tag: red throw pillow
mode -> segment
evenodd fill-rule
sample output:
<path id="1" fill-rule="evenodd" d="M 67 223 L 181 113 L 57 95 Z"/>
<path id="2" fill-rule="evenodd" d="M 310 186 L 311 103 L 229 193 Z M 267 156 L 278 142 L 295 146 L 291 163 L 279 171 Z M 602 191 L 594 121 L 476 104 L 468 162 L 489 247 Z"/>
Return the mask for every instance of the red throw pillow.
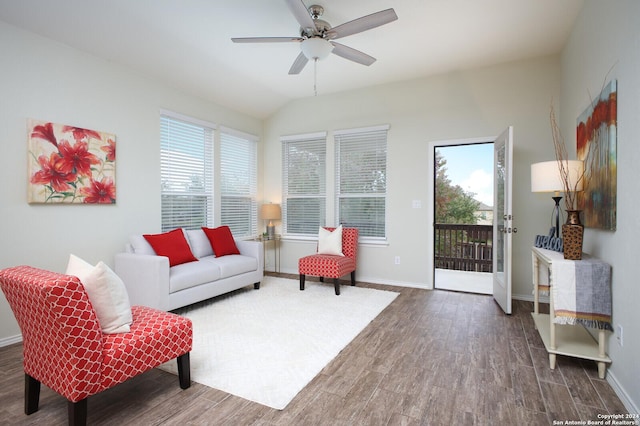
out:
<path id="1" fill-rule="evenodd" d="M 146 235 L 142 235 L 152 247 L 157 255 L 168 257 L 170 266 L 173 266 L 197 260 L 193 255 L 183 233 L 182 229 L 178 229 L 160 234 Z"/>
<path id="2" fill-rule="evenodd" d="M 210 228 L 202 227 L 202 228 L 210 242 L 214 252 L 217 257 L 235 254 L 240 254 L 240 253 L 236 245 L 230 229 L 228 226 L 221 226 L 216 228 Z"/>

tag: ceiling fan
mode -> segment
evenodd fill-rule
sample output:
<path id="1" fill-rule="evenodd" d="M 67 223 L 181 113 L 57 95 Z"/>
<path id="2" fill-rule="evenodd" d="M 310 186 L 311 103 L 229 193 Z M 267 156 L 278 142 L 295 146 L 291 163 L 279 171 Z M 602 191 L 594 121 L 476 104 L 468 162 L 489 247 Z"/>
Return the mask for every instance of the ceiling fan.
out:
<path id="1" fill-rule="evenodd" d="M 334 40 L 358 33 L 389 23 L 398 19 L 395 11 L 391 8 L 365 16 L 359 18 L 334 27 L 320 18 L 324 11 L 324 7 L 317 5 L 313 5 L 307 8 L 301 0 L 285 0 L 288 7 L 300 25 L 300 36 L 292 37 L 254 37 L 234 38 L 230 39 L 236 43 L 260 43 L 299 42 L 301 46 L 301 52 L 295 60 L 289 71 L 290 75 L 299 74 L 311 58 L 315 61 L 324 58 L 333 53 L 346 59 L 368 66 L 375 62 L 375 58 L 365 53 L 336 42 Z"/>

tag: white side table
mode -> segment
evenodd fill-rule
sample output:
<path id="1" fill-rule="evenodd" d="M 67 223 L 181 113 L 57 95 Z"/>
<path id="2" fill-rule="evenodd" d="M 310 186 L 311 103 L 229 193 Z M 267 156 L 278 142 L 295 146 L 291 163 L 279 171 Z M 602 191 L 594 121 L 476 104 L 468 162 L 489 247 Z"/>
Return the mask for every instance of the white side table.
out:
<path id="1" fill-rule="evenodd" d="M 554 260 L 563 259 L 563 254 L 549 250 L 532 247 L 532 258 L 534 294 L 534 311 L 532 315 L 534 322 L 549 355 L 550 368 L 555 369 L 557 354 L 596 361 L 598 365 L 598 374 L 600 378 L 604 378 L 606 373 L 606 363 L 611 363 L 611 359 L 607 355 L 605 349 L 605 330 L 598 330 L 598 340 L 596 341 L 583 325 L 560 325 L 554 323 L 554 307 L 552 285 L 560 285 L 564 283 L 552 283 L 548 286 L 540 282 L 540 267 L 548 268 L 550 278 Z M 550 314 L 539 314 L 539 294 L 540 290 L 549 290 Z"/>

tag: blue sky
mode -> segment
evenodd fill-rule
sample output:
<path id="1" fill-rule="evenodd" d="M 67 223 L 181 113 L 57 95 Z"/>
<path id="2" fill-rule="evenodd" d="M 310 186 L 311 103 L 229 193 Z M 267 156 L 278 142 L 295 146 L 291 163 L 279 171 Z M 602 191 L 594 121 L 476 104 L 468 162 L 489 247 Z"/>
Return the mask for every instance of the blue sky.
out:
<path id="1" fill-rule="evenodd" d="M 447 175 L 454 185 L 459 185 L 466 191 L 472 192 L 476 194 L 474 198 L 489 206 L 493 206 L 493 144 L 489 143 L 485 144 L 479 144 L 459 146 L 447 146 L 437 147 L 437 150 L 446 158 L 447 162 L 446 167 L 447 171 Z"/>

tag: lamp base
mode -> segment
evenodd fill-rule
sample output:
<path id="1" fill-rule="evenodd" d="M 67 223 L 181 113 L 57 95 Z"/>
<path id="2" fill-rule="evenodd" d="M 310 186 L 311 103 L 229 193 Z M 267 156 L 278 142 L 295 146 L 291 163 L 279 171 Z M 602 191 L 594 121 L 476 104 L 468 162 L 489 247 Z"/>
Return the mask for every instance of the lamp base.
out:
<path id="1" fill-rule="evenodd" d="M 273 225 L 268 225 L 267 228 L 267 237 L 270 239 L 274 238 L 275 234 L 275 226 Z"/>
<path id="2" fill-rule="evenodd" d="M 557 196 L 552 197 L 555 203 L 554 209 L 555 227 L 555 236 L 556 238 L 560 238 L 560 228 L 559 223 L 560 209 L 559 205 L 561 198 L 563 197 L 555 195 Z"/>

